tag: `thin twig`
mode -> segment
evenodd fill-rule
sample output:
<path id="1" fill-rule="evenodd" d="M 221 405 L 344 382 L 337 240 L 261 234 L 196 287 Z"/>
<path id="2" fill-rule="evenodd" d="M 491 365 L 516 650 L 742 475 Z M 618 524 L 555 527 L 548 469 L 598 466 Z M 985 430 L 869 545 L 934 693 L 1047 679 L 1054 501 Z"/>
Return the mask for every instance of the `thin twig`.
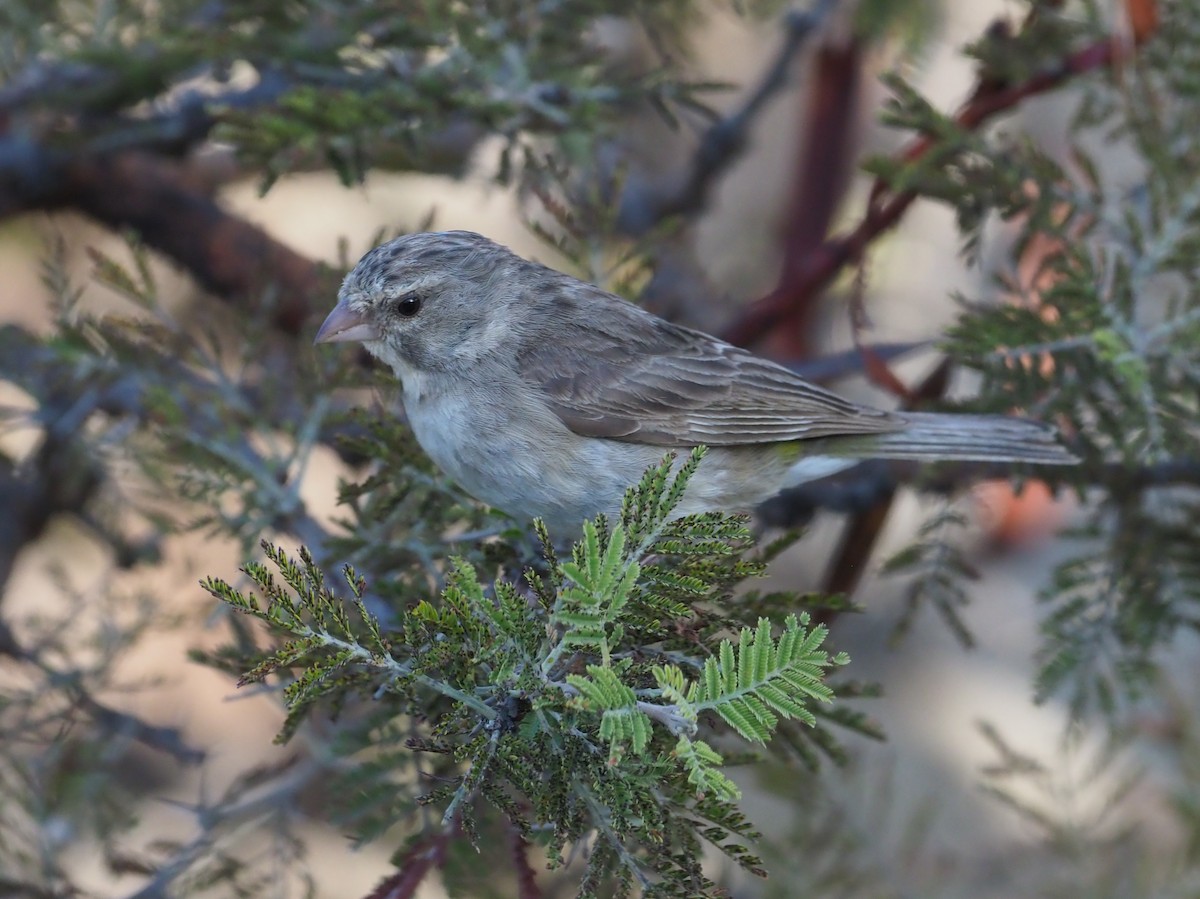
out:
<path id="1" fill-rule="evenodd" d="M 786 85 L 793 63 L 810 38 L 827 20 L 838 5 L 837 0 L 820 0 L 811 11 L 792 10 L 783 17 L 784 42 L 757 85 L 737 109 L 710 125 L 703 134 L 691 158 L 689 172 L 682 185 L 669 193 L 656 194 L 646 189 L 623 196 L 618 221 L 623 231 L 632 235 L 643 234 L 665 219 L 675 215 L 695 216 L 706 208 L 713 188 L 719 179 L 741 155 L 747 145 L 750 131 L 764 107 Z"/>
<path id="2" fill-rule="evenodd" d="M 219 838 L 223 835 L 232 841 L 239 829 L 260 831 L 265 817 L 278 817 L 281 809 L 312 784 L 315 778 L 326 770 L 314 761 L 295 767 L 283 777 L 274 779 L 262 787 L 225 804 L 195 809 L 200 823 L 200 831 L 188 842 L 173 848 L 168 862 L 158 869 L 150 881 L 130 895 L 126 899 L 159 899 L 178 894 L 171 887 L 197 862 L 210 853 Z"/>

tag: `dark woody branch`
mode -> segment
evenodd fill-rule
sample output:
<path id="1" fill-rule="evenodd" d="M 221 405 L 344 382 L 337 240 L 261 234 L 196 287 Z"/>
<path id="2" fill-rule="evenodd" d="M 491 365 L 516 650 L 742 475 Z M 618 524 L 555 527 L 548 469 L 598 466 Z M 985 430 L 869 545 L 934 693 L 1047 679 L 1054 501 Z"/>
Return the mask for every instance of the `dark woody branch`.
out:
<path id="1" fill-rule="evenodd" d="M 687 177 L 679 188 L 658 194 L 644 189 L 622 197 L 618 224 L 630 235 L 644 234 L 665 219 L 677 215 L 694 216 L 706 208 L 713 188 L 719 179 L 741 155 L 747 145 L 751 129 L 768 102 L 786 86 L 790 70 L 811 36 L 821 28 L 837 6 L 837 0 L 820 0 L 811 11 L 792 10 L 783 17 L 784 42 L 755 88 L 738 108 L 706 128 L 690 161 Z"/>
<path id="2" fill-rule="evenodd" d="M 871 191 L 867 209 L 859 223 L 848 233 L 831 236 L 810 252 L 788 258 L 778 286 L 744 311 L 724 332 L 724 339 L 738 345 L 751 345 L 802 310 L 848 266 L 861 263 L 870 244 L 898 223 L 918 195 L 912 190 L 894 192 L 883 182 L 877 180 Z M 1019 84 L 1011 85 L 982 81 L 954 118 L 960 128 L 973 131 L 995 116 L 1011 109 L 1027 99 L 1056 89 L 1075 76 L 1109 67 L 1126 58 L 1128 50 L 1114 38 L 1104 38 L 1070 55 L 1055 66 Z M 926 136 L 915 140 L 898 155 L 910 164 L 926 157 L 938 148 L 936 139 Z"/>
<path id="3" fill-rule="evenodd" d="M 227 212 L 192 179 L 181 164 L 140 150 L 61 160 L 59 164 L 49 163 L 37 185 L 15 188 L 13 182 L 0 180 L 0 218 L 26 210 L 76 209 L 114 230 L 131 229 L 147 244 L 186 269 L 201 285 L 226 301 L 270 304 L 270 320 L 282 333 L 299 333 L 317 296 L 327 289 L 316 263 L 278 242 L 257 226 Z"/>
<path id="4" fill-rule="evenodd" d="M 760 507 L 760 515 L 764 523 L 773 527 L 788 528 L 802 525 L 822 510 L 851 514 L 863 513 L 900 487 L 907 486 L 929 493 L 952 494 L 974 483 L 990 480 L 1013 480 L 1022 476 L 1047 476 L 1062 469 L 1050 470 L 1010 463 L 958 462 L 941 464 L 935 470 L 912 462 L 875 460 L 864 462 L 841 474 L 786 490 Z M 1118 462 L 1084 463 L 1080 469 L 1072 469 L 1071 484 L 1081 480 L 1088 485 L 1102 486 L 1116 495 L 1157 488 L 1185 486 L 1200 487 L 1200 458 L 1179 457 L 1132 468 Z"/>
<path id="5" fill-rule="evenodd" d="M 543 894 L 537 881 L 537 873 L 533 868 L 528 857 L 531 847 L 518 828 L 511 821 L 505 821 L 505 836 L 508 846 L 513 868 L 516 875 L 518 899 L 541 899 Z"/>
<path id="6" fill-rule="evenodd" d="M 410 899 L 416 895 L 426 877 L 445 866 L 451 844 L 462 834 L 461 820 L 456 819 L 447 826 L 441 828 L 410 846 L 397 863 L 397 872 L 383 880 L 365 899 Z"/>

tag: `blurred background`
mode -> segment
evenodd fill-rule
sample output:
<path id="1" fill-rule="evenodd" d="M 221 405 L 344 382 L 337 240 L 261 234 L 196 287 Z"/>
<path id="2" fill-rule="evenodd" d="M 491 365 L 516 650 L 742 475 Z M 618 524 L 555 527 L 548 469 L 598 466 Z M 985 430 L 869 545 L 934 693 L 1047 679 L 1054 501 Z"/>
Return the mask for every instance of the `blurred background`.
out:
<path id="1" fill-rule="evenodd" d="M 277 119 L 274 103 L 205 107 L 199 96 L 259 88 L 304 68 L 271 70 L 251 53 L 225 71 L 185 66 L 155 93 L 102 118 L 112 46 L 106 15 L 121 21 L 135 4 L 58 4 L 47 8 L 43 54 L 8 49 L 0 102 L 4 133 L 0 244 L 0 322 L 48 338 L 66 315 L 136 317 L 145 313 L 96 273 L 111 259 L 132 266 L 129 233 L 151 248 L 146 258 L 162 316 L 178 327 L 236 340 L 245 296 L 294 339 L 285 352 L 353 355 L 345 348 L 307 347 L 346 267 L 384 235 L 421 228 L 476 230 L 531 258 L 619 287 L 621 248 L 637 247 L 633 295 L 671 319 L 741 340 L 792 365 L 833 355 L 836 390 L 882 406 L 902 402 L 854 348 L 878 345 L 898 381 L 915 388 L 940 364 L 937 343 L 959 314 L 958 297 L 1003 303 L 1023 222 L 989 219 L 976 252 L 967 255 L 954 208 L 921 199 L 873 243 L 868 263 L 844 268 L 783 317 L 754 332 L 753 313 L 797 267 L 796 248 L 857 227 L 876 197 L 861 160 L 903 153 L 913 136 L 878 123 L 891 92 L 879 76 L 896 70 L 939 111 L 953 112 L 980 91 L 982 65 L 963 46 L 1016 31 L 1032 12 L 1025 2 L 908 3 L 738 9 L 719 3 L 690 6 L 669 26 L 624 14 L 580 17 L 600 69 L 729 86 L 703 95 L 710 114 L 679 104 L 674 121 L 634 94 L 593 124 L 556 125 L 554 107 L 519 116 L 488 107 L 502 98 L 472 85 L 480 104 L 433 120 L 416 162 L 391 159 L 379 140 L 364 160 L 355 146 L 285 148 L 290 118 Z M 761 883 L 712 858 L 734 895 L 1137 895 L 1140 859 L 1128 859 L 1129 882 L 1112 881 L 1104 846 L 1131 827 L 1174 840 L 1167 789 L 1144 770 L 1157 764 L 1153 749 L 1112 756 L 1108 735 L 1072 726 L 1065 701 L 1035 703 L 1031 671 L 1040 622 L 1038 593 L 1079 544 L 1056 536 L 1079 519 L 1078 500 L 1031 484 L 1018 496 L 1001 480 L 942 495 L 902 491 L 858 558 L 845 559 L 848 515 L 822 511 L 770 573 L 772 587 L 810 592 L 848 585 L 859 611 L 832 620 L 832 645 L 850 653 L 854 679 L 882 684 L 883 696 L 859 703 L 887 739 L 847 738 L 849 766 L 808 776 L 783 767 L 737 773 L 748 815 L 766 836 L 772 879 Z M 275 693 L 236 689 L 227 673 L 185 662 L 190 650 L 218 647 L 226 624 L 196 583 L 205 574 L 232 577 L 246 558 L 246 543 L 228 535 L 180 530 L 156 535 L 137 478 L 90 498 L 88 511 L 48 507 L 37 528 L 12 528 L 2 614 L 17 644 L 61 616 L 88 635 L 83 650 L 103 659 L 117 596 L 173 624 L 127 640 L 96 699 L 205 753 L 201 764 L 109 737 L 120 784 L 135 797 L 116 845 L 66 817 L 43 822 L 29 852 L 56 860 L 82 890 L 104 896 L 189 894 L 142 858 L 140 846 L 161 841 L 183 859 L 205 847 L 194 813 L 252 770 L 284 765 L 298 750 L 271 743 L 284 718 Z M 956 610 L 975 641 L 970 649 L 928 604 L 892 639 L 909 610 L 909 579 L 880 571 L 931 516 L 951 506 L 968 517 L 957 543 L 974 574 L 969 605 Z M 308 854 L 282 862 L 276 891 L 302 867 L 318 896 L 366 896 L 393 868 L 394 840 L 356 846 L 314 813 L 298 834 Z M 129 45 L 134 58 L 148 45 L 183 53 L 206 33 L 217 56 L 244 20 L 292 28 L 288 4 L 193 3 L 145 10 L 154 27 Z M 997 129 L 1066 163 L 1077 141 L 1069 132 L 1081 94 L 1069 83 L 1008 108 Z M 8 411 L 0 448 L 13 465 L 6 491 L 27 475 L 47 437 L 37 398 L 15 378 L 2 378 L 0 401 Z M 314 448 L 297 489 L 312 520 L 336 528 L 338 479 L 358 476 L 334 451 Z M 703 147 L 726 154 L 708 127 L 719 121 L 743 123 L 736 148 L 699 190 L 689 186 Z M 1112 185 L 1139 178 L 1143 161 L 1118 141 L 1091 145 Z M 295 4 L 309 20 L 308 41 L 365 5 Z M 91 159 L 54 171 L 43 185 L 31 140 Z M 538 149 L 566 160 L 564 175 L 496 180 L 507 166 L 527 173 Z M 258 818 L 246 818 L 239 840 L 265 856 L 280 849 Z M 117 521 L 125 548 L 153 546 L 153 557 L 129 565 L 95 521 Z M 0 661 L 0 678 L 12 691 L 36 681 L 15 652 Z M 350 73 L 373 65 L 374 45 L 362 39 L 340 51 Z M 1114 2 L 1095 23 L 1129 41 L 1129 10 Z M 91 46 L 91 60 L 57 71 L 54 53 Z M 943 395 L 969 398 L 979 383 L 956 371 Z M 594 126 L 603 137 L 575 149 L 569 131 Z M 510 152 L 515 133 L 535 133 L 524 162 Z M 409 62 L 399 53 L 378 71 L 402 80 Z M 567 236 L 578 225 L 588 238 L 555 246 L 538 229 Z M 1143 774 L 1135 795 L 1112 802 L 1135 769 Z M 567 879 L 548 879 L 546 895 L 572 895 Z M 77 303 L 63 313 L 63 280 L 79 288 Z M 859 864 L 860 882 L 842 882 L 838 864 Z M 524 91 L 545 87 L 539 72 L 525 72 Z M 789 30 L 801 13 L 812 16 L 811 31 Z M 334 118 L 336 95 L 312 116 Z M 442 895 L 435 877 L 414 895 Z M 171 37 L 168 14 L 189 24 Z M 798 824 L 796 808 L 809 800 L 809 820 Z M 552 200 L 577 209 L 568 223 Z M 123 438 L 106 429 L 108 454 Z M 826 831 L 819 849 L 805 828 Z"/>

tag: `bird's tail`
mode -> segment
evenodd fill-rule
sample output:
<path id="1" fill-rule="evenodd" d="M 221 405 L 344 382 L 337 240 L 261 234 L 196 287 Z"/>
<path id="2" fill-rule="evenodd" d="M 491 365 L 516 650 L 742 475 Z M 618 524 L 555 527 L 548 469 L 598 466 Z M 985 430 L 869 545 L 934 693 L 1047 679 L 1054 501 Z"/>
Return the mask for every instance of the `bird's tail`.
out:
<path id="1" fill-rule="evenodd" d="M 870 455 L 876 458 L 893 459 L 1017 462 L 1051 465 L 1073 465 L 1080 460 L 1059 442 L 1056 428 L 1043 423 L 1008 416 L 903 412 L 897 413 L 908 425 L 893 432 L 872 435 Z"/>

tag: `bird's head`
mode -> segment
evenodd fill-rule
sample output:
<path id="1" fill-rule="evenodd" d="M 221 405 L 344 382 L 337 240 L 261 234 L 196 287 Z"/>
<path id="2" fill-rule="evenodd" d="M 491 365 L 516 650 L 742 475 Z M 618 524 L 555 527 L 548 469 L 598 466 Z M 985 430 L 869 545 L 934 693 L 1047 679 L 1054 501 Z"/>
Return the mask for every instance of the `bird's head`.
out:
<path id="1" fill-rule="evenodd" d="M 504 247 L 470 231 L 420 232 L 398 238 L 369 251 L 346 277 L 338 293 L 338 302 L 317 333 L 314 343 L 357 341 L 401 375 L 411 371 L 424 372 L 448 368 L 498 348 L 504 341 L 505 322 L 511 320 L 508 311 L 517 298 L 508 285 L 515 266 L 525 263 Z"/>

